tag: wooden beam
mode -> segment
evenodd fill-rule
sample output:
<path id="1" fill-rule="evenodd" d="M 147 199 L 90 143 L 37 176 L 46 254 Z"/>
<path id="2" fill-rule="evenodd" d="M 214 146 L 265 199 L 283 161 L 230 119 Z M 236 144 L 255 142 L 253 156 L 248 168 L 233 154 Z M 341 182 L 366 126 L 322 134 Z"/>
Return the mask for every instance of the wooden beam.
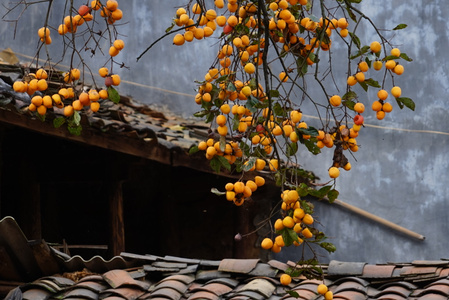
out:
<path id="1" fill-rule="evenodd" d="M 394 223 L 378 216 L 368 212 L 367 211 L 337 199 L 332 203 L 344 208 L 364 217 L 381 224 L 387 227 L 397 231 L 410 237 L 423 241 L 425 240 L 425 236 L 410 230 Z"/>
<path id="2" fill-rule="evenodd" d="M 93 130 L 87 125 L 83 126 L 82 134 L 78 136 L 72 134 L 63 126 L 56 128 L 48 121 L 43 122 L 26 114 L 21 114 L 0 108 L 0 122 L 28 129 L 43 134 L 61 138 L 68 140 L 115 151 L 135 156 L 154 160 L 166 164 L 170 164 L 170 153 L 161 147 L 157 142 L 157 137 L 150 141 L 146 141 L 142 139 L 128 137 L 117 133 L 102 132 L 98 130 Z"/>
<path id="3" fill-rule="evenodd" d="M 118 133 L 112 132 L 103 132 L 91 128 L 86 124 L 83 128 L 81 135 L 77 136 L 69 133 L 65 127 L 54 128 L 53 124 L 48 120 L 44 122 L 32 117 L 28 114 L 22 114 L 9 110 L 0 107 L 0 123 L 8 124 L 20 127 L 47 135 L 102 148 L 143 158 L 158 162 L 166 165 L 170 165 L 176 167 L 186 167 L 208 173 L 215 173 L 209 166 L 209 161 L 205 160 L 200 153 L 190 156 L 185 150 L 178 147 L 174 147 L 170 149 L 158 143 L 158 138 L 146 139 L 131 137 Z M 224 171 L 220 173 L 221 176 L 234 178 L 237 176 L 234 175 Z"/>

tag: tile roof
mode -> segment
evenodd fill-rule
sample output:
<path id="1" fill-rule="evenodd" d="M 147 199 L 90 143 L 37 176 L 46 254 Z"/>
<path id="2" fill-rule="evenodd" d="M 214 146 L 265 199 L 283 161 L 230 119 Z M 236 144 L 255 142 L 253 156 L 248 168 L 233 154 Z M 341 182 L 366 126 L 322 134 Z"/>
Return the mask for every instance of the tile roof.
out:
<path id="1" fill-rule="evenodd" d="M 45 121 L 40 121 L 28 111 L 28 106 L 31 102 L 31 97 L 26 93 L 17 93 L 12 88 L 12 84 L 22 76 L 24 70 L 23 66 L 0 63 L 0 121 L 32 130 L 76 141 L 158 161 L 165 164 L 191 167 L 208 172 L 212 172 L 206 160 L 188 156 L 186 152 L 200 141 L 208 138 L 209 125 L 197 119 L 185 119 L 171 114 L 168 110 L 160 108 L 156 109 L 127 97 L 121 96 L 120 102 L 116 104 L 108 100 L 101 100 L 101 109 L 95 113 L 88 111 L 81 115 L 81 123 L 83 127 L 82 137 L 70 134 L 65 128 L 54 128 L 53 123 L 54 119 L 63 115 L 63 110 L 55 107 L 48 110 Z M 59 82 L 49 79 L 49 89 L 57 89 Z M 77 86 L 76 89 L 82 89 L 82 86 Z"/>
<path id="2" fill-rule="evenodd" d="M 0 287 L 4 285 L 10 293 L 6 300 L 31 299 L 106 299 L 110 300 L 137 299 L 170 299 L 175 300 L 214 299 L 296 299 L 287 291 L 294 291 L 299 295 L 299 299 L 324 299 L 316 293 L 318 284 L 324 282 L 334 294 L 334 299 L 449 299 L 449 260 L 418 260 L 407 263 L 396 263 L 374 264 L 355 262 L 332 261 L 326 265 L 322 265 L 323 280 L 309 279 L 302 277 L 294 278 L 291 284 L 285 287 L 280 284 L 279 277 L 289 269 L 296 266 L 293 261 L 283 262 L 274 259 L 266 262 L 256 259 L 237 259 L 229 258 L 217 260 L 134 254 L 125 252 L 107 261 L 98 255 L 86 260 L 79 256 L 71 257 L 50 247 L 43 241 L 28 241 L 13 218 L 7 217 L 0 220 Z"/>
<path id="3" fill-rule="evenodd" d="M 198 259 L 185 259 L 171 256 L 159 257 L 148 255 L 137 255 L 123 252 L 120 258 L 130 261 L 139 262 L 138 267 L 126 269 L 113 269 L 101 274 L 86 273 L 80 277 L 78 272 L 59 275 L 46 276 L 21 286 L 14 292 L 22 294 L 21 298 L 5 298 L 10 300 L 15 299 L 103 299 L 111 300 L 136 299 L 192 300 L 199 299 L 217 300 L 222 299 L 297 299 L 290 294 L 295 291 L 300 299 L 323 299 L 316 291 L 322 280 L 299 278 L 295 278 L 289 286 L 285 287 L 280 284 L 279 277 L 287 267 L 295 267 L 293 262 L 284 263 L 277 261 L 262 262 L 256 259 L 226 259 L 214 261 L 205 261 Z M 417 264 L 413 263 L 390 264 L 362 264 L 362 275 L 358 270 L 353 274 L 348 274 L 354 263 L 331 261 L 330 265 L 323 266 L 324 281 L 334 294 L 334 299 L 448 299 L 449 295 L 449 261 L 421 261 Z M 349 268 L 341 268 L 347 264 Z"/>

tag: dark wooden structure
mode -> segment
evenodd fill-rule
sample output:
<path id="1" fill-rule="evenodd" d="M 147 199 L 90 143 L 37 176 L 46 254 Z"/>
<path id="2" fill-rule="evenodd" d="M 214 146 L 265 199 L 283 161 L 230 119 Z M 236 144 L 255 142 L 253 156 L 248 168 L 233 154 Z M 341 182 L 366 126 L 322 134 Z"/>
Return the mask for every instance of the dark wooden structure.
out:
<path id="1" fill-rule="evenodd" d="M 156 141 L 138 139 L 112 133 L 105 133 L 86 127 L 81 136 L 70 135 L 65 128 L 54 128 L 51 123 L 33 119 L 27 115 L 0 108 L 0 217 L 13 216 L 29 239 L 44 239 L 48 242 L 67 243 L 72 254 L 91 255 L 97 253 L 106 257 L 117 255 L 122 251 L 207 258 L 236 257 L 257 257 L 260 253 L 255 245 L 259 235 L 254 234 L 242 240 L 236 248 L 234 237 L 238 232 L 244 234 L 254 230 L 254 217 L 264 211 L 269 211 L 270 205 L 265 191 L 259 194 L 264 200 L 255 199 L 245 207 L 237 207 L 209 191 L 214 187 L 223 190 L 226 183 L 235 178 L 213 174 L 206 161 L 198 156 L 189 157 L 185 150 L 178 147 L 171 148 Z"/>

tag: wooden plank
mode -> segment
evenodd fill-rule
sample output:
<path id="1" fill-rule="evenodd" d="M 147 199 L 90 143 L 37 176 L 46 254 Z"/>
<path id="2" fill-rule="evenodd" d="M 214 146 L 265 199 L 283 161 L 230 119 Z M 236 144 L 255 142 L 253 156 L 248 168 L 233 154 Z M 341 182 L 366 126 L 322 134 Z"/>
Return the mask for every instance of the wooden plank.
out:
<path id="1" fill-rule="evenodd" d="M 71 249 L 90 249 L 107 250 L 109 246 L 105 245 L 69 245 L 65 246 L 59 245 L 58 246 L 52 245 L 52 248 L 54 248 L 58 250 L 63 250 L 64 248 Z"/>
<path id="2" fill-rule="evenodd" d="M 112 183 L 110 189 L 111 192 L 110 197 L 110 206 L 111 234 L 109 245 L 111 256 L 116 256 L 120 255 L 120 253 L 125 251 L 125 236 L 124 223 L 123 204 L 122 181 L 116 181 Z"/>

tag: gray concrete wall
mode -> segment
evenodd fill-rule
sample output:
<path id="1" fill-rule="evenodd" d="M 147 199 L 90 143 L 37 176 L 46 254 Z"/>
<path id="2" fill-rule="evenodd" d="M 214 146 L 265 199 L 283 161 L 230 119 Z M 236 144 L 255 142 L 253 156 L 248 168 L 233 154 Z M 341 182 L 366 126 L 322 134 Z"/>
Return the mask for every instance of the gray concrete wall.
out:
<path id="1" fill-rule="evenodd" d="M 447 149 L 449 140 L 447 92 L 449 87 L 447 70 L 446 55 L 449 44 L 447 16 L 449 12 L 449 5 L 445 0 L 425 1 L 414 0 L 381 2 L 372 0 L 365 0 L 360 8 L 382 28 L 389 29 L 400 23 L 408 23 L 408 29 L 397 32 L 394 42 L 415 61 L 405 64 L 405 73 L 395 81 L 403 88 L 403 95 L 415 99 L 417 109 L 411 114 L 407 109 L 401 110 L 395 105 L 393 112 L 382 121 L 378 121 L 368 108 L 365 114 L 365 124 L 377 126 L 363 128 L 358 141 L 361 145 L 360 149 L 351 160 L 353 170 L 343 173 L 338 180 L 337 185 L 342 200 L 426 236 L 426 241 L 420 242 L 333 205 L 317 204 L 317 214 L 325 232 L 332 238 L 338 249 L 336 253 L 321 259 L 377 262 L 448 258 L 449 240 L 445 238 L 449 228 L 447 195 L 449 190 L 447 176 L 449 161 Z M 124 61 L 129 68 L 117 70 L 126 82 L 119 87 L 121 93 L 130 95 L 142 102 L 167 106 L 175 113 L 189 115 L 198 110 L 193 101 L 194 79 L 202 79 L 214 58 L 216 51 L 212 49 L 216 40 L 210 38 L 208 43 L 195 41 L 182 47 L 171 46 L 172 36 L 165 38 L 137 63 L 136 58 L 147 46 L 164 33 L 175 10 L 184 1 L 132 1 L 119 1 L 125 14 L 124 20 L 128 25 L 119 28 L 127 47 L 116 59 Z M 41 27 L 42 11 L 33 5 L 20 21 L 16 40 L 12 39 L 12 24 L 0 22 L 0 48 L 10 47 L 16 52 L 32 56 L 35 52 L 37 43 L 35 29 Z M 327 171 L 333 154 L 325 148 L 322 157 L 315 158 L 303 151 L 299 153 L 300 162 L 307 168 L 315 170 L 320 177 L 327 178 Z M 366 27 L 367 33 L 361 42 L 368 45 L 375 36 L 373 30 Z M 281 253 L 280 258 L 296 259 L 299 255 L 293 249 Z M 105 59 L 87 59 L 94 70 L 103 65 Z M 375 100 L 375 94 L 368 93 L 366 104 Z M 63 10 L 63 1 L 55 1 L 55 8 Z M 318 126 L 312 118 L 306 119 L 310 125 Z M 56 54 L 61 51 L 52 46 L 48 48 Z M 55 46 L 59 38 L 55 33 L 53 41 Z M 3 16 L 4 8 L 0 6 L 0 12 Z M 174 7 L 171 13 L 166 7 Z M 57 20 L 51 24 L 57 26 Z"/>

